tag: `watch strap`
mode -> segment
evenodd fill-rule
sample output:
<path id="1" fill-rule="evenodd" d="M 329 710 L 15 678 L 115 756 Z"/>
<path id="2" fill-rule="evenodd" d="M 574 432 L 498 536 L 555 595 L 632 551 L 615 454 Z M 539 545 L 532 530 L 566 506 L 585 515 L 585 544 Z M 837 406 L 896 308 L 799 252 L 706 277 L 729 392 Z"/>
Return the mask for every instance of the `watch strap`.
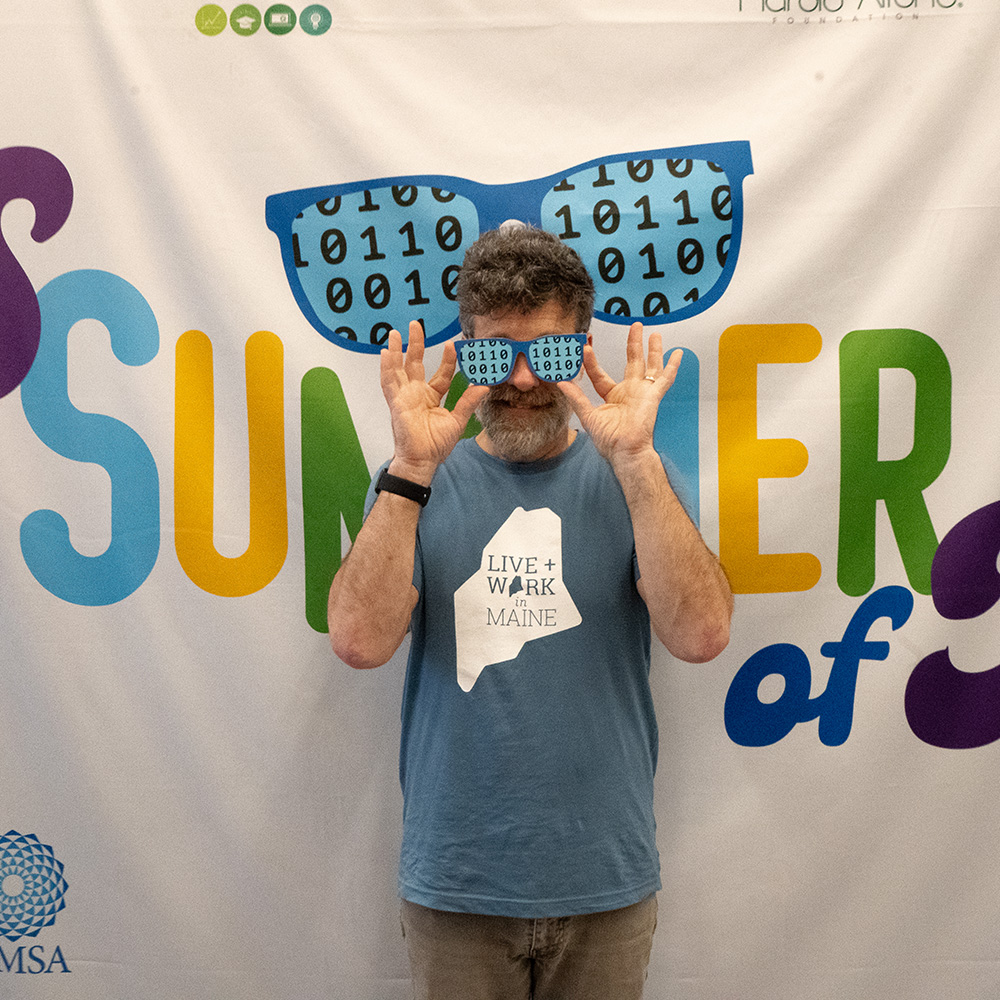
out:
<path id="1" fill-rule="evenodd" d="M 384 491 L 399 495 L 416 502 L 422 507 L 426 506 L 431 493 L 431 488 L 404 478 L 390 474 L 387 469 L 383 469 L 376 481 L 374 488 L 376 494 Z"/>

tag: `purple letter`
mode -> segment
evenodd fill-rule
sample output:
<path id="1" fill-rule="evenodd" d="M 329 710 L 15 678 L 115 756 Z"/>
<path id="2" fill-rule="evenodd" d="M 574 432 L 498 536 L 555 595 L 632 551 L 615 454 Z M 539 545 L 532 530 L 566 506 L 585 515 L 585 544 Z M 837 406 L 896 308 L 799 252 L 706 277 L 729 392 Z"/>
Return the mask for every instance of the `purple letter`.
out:
<path id="1" fill-rule="evenodd" d="M 929 654 L 918 663 L 908 681 L 905 694 L 905 712 L 910 727 L 921 740 L 933 746 L 950 749 L 966 749 L 984 746 L 1000 738 L 1000 665 L 981 672 L 962 671 L 952 664 L 948 650 L 944 649 Z M 943 617 L 953 620 L 971 619 L 985 613 L 1000 599 L 1000 578 L 997 571 L 997 558 L 1000 551 L 1000 502 L 994 502 L 970 514 L 949 531 L 938 547 L 932 563 L 931 586 L 935 607 Z"/>
<path id="2" fill-rule="evenodd" d="M 60 160 L 46 151 L 30 147 L 8 147 L 0 150 L 0 212 L 9 201 L 22 198 L 31 202 L 35 210 L 35 223 L 30 234 L 36 242 L 44 242 L 57 232 L 67 219 L 72 206 L 73 190 L 70 175 Z M 40 314 L 34 287 L 0 233 L 0 397 L 7 395 L 21 383 L 31 367 L 38 349 L 40 332 Z"/>

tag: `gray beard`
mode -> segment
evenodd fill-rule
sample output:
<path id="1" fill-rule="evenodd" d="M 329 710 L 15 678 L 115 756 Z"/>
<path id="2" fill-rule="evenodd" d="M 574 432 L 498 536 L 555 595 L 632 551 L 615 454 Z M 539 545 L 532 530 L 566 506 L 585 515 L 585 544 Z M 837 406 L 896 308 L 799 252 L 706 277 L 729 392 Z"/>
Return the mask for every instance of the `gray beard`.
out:
<path id="1" fill-rule="evenodd" d="M 478 407 L 477 414 L 495 452 L 504 459 L 515 462 L 528 462 L 536 460 L 556 446 L 561 436 L 565 438 L 572 409 L 568 400 L 558 388 L 550 384 L 543 384 L 523 393 L 505 382 L 492 388 L 489 395 Z M 506 404 L 514 401 L 539 407 L 529 420 L 512 417 Z"/>

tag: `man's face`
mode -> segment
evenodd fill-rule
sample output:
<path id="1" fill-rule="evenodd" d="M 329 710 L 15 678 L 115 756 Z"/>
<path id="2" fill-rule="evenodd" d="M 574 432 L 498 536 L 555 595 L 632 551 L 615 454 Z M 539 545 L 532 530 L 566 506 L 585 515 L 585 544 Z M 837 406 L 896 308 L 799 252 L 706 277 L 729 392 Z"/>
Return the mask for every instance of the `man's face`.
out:
<path id="1" fill-rule="evenodd" d="M 489 450 L 510 461 L 535 461 L 558 454 L 568 445 L 568 424 L 572 410 L 567 399 L 555 384 L 543 382 L 533 374 L 524 355 L 518 355 L 509 380 L 493 387 L 477 412 L 488 438 Z M 474 334 L 476 338 L 502 338 L 525 341 L 552 334 L 577 333 L 575 317 L 553 300 L 542 306 L 526 314 L 511 312 L 474 317 Z"/>

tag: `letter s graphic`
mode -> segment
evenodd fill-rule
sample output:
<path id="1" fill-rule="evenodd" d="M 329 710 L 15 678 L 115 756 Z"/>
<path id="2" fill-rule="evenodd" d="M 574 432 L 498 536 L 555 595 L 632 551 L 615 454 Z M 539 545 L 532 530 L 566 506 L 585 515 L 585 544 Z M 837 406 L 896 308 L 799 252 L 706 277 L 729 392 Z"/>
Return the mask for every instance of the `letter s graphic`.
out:
<path id="1" fill-rule="evenodd" d="M 905 690 L 905 711 L 908 723 L 916 736 L 932 746 L 950 749 L 968 749 L 984 746 L 1000 738 L 1000 665 L 978 672 L 961 670 L 952 663 L 946 647 L 924 657 L 913 670 Z M 943 617 L 953 620 L 967 620 L 984 614 L 1000 600 L 1000 575 L 996 564 L 1000 546 L 1000 504 L 1000 500 L 985 506 L 962 519 L 943 539 L 934 555 L 931 571 L 931 587 L 935 608 Z"/>
<path id="2" fill-rule="evenodd" d="M 105 606 L 119 601 L 133 593 L 148 576 L 158 556 L 160 530 L 159 483 L 155 461 L 144 441 L 131 427 L 110 416 L 79 411 L 69 400 L 67 342 L 70 329 L 80 320 L 94 318 L 107 327 L 113 352 L 120 362 L 136 367 L 155 358 L 159 344 L 158 324 L 150 307 L 137 288 L 116 275 L 96 270 L 79 270 L 59 275 L 38 292 L 42 331 L 37 358 L 21 386 L 21 402 L 28 422 L 41 440 L 59 454 L 75 461 L 99 463 L 111 478 L 111 541 L 106 552 L 96 556 L 81 555 L 71 544 L 66 520 L 53 510 L 36 510 L 21 523 L 21 552 L 30 571 L 46 590 L 67 602 L 84 606 Z"/>
<path id="3" fill-rule="evenodd" d="M 58 232 L 68 217 L 73 203 L 73 185 L 68 171 L 56 157 L 40 149 L 29 147 L 9 147 L 0 150 L 0 213 L 11 200 L 27 199 L 35 208 L 35 222 L 30 234 L 36 242 L 43 242 Z M 5 396 L 22 383 L 34 360 L 38 349 L 40 332 L 40 312 L 32 284 L 0 232 L 0 397 Z"/>

